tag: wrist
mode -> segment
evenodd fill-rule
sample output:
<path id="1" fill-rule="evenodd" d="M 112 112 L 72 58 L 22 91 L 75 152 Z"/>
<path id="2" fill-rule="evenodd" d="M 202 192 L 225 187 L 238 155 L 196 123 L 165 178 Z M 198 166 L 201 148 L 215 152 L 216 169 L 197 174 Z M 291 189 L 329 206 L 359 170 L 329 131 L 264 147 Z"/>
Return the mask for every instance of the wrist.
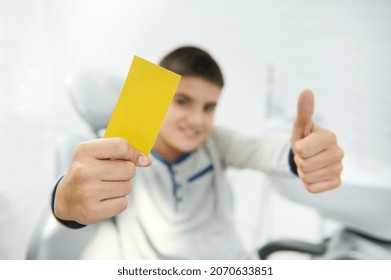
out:
<path id="1" fill-rule="evenodd" d="M 66 218 L 63 213 L 65 208 L 60 206 L 65 204 L 61 202 L 60 196 L 61 198 L 61 193 L 62 189 L 60 185 L 61 183 L 64 184 L 64 180 L 63 177 L 65 176 L 61 176 L 58 180 L 53 191 L 52 196 L 51 206 L 52 212 L 57 221 L 69 228 L 77 229 L 80 228 L 85 227 L 85 225 L 79 223 Z"/>
<path id="2" fill-rule="evenodd" d="M 295 161 L 294 159 L 294 155 L 292 149 L 289 150 L 288 160 L 290 171 L 297 176 L 298 176 L 297 166 Z"/>

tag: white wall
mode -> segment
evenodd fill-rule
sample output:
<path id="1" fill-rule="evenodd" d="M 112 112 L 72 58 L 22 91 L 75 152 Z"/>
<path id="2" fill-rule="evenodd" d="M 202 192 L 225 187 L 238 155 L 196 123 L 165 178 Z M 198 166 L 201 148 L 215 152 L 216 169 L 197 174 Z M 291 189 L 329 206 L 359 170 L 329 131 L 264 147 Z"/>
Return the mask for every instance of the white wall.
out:
<path id="1" fill-rule="evenodd" d="M 133 55 L 138 55 L 156 63 L 168 51 L 180 45 L 194 44 L 209 50 L 222 65 L 227 82 L 217 116 L 217 123 L 227 125 L 246 133 L 258 134 L 270 127 L 266 117 L 266 95 L 272 91 L 275 106 L 282 108 L 282 118 L 293 118 L 298 92 L 305 87 L 312 88 L 316 95 L 316 117 L 319 122 L 337 132 L 342 146 L 355 164 L 391 166 L 391 125 L 391 102 L 389 74 L 391 70 L 391 5 L 389 1 L 312 1 L 308 0 L 242 1 L 116 0 L 67 0 L 0 0 L 0 146 L 3 155 L 0 164 L 0 259 L 23 258 L 32 229 L 49 197 L 54 180 L 54 142 L 57 135 L 70 132 L 90 135 L 89 130 L 72 108 L 63 88 L 63 75 L 69 70 L 92 69 L 107 70 L 125 78 Z M 245 208 L 262 198 L 262 176 L 246 173 L 240 176 L 233 176 L 235 185 L 252 185 L 248 189 L 236 188 L 240 199 L 238 213 L 253 213 L 243 217 L 241 221 L 248 244 L 259 243 L 255 223 L 260 218 L 255 214 L 260 208 Z M 273 227 L 266 235 L 301 235 L 303 224 L 289 225 L 278 219 L 288 213 L 301 217 L 302 207 L 285 203 L 280 216 L 274 215 Z M 316 214 L 303 214 L 312 216 L 308 238 L 313 239 L 316 234 Z M 273 81 L 268 80 L 272 67 L 275 73 Z"/>

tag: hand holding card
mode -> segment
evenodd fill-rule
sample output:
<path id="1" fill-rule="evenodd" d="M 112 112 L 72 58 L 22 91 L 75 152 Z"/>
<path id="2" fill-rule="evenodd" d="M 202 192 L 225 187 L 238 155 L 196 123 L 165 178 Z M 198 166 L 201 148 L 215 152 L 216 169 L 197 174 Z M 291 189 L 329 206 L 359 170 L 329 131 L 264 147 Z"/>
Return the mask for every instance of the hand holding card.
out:
<path id="1" fill-rule="evenodd" d="M 132 180 L 136 171 L 136 167 L 145 167 L 151 165 L 151 160 L 147 157 L 151 150 L 179 82 L 180 76 L 161 67 L 135 56 L 120 96 L 107 128 L 104 139 L 97 139 L 81 143 L 75 148 L 72 160 L 68 171 L 58 183 L 53 204 L 54 215 L 63 221 L 72 221 L 81 224 L 90 224 L 99 222 L 117 215 L 127 208 L 128 201 L 127 196 L 132 190 Z"/>

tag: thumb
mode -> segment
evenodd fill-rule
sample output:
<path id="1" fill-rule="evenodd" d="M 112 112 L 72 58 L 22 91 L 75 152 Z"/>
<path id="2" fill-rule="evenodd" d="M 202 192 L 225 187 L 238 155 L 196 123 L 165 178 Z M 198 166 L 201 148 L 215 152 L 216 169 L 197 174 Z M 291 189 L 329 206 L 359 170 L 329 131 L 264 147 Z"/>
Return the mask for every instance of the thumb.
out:
<path id="1" fill-rule="evenodd" d="M 146 156 L 140 151 L 135 148 L 129 144 L 127 140 L 123 138 L 116 137 L 114 138 L 106 138 L 96 139 L 84 142 L 84 150 L 88 151 L 88 154 L 95 158 L 103 160 L 107 159 L 128 160 L 132 162 L 139 167 L 146 167 L 152 164 L 152 156 Z"/>
<path id="2" fill-rule="evenodd" d="M 298 100 L 297 109 L 297 115 L 294 124 L 292 132 L 291 140 L 292 146 L 296 141 L 305 137 L 310 134 L 314 126 L 314 124 L 312 120 L 312 116 L 314 112 L 314 96 L 311 90 L 306 89 L 301 92 Z"/>

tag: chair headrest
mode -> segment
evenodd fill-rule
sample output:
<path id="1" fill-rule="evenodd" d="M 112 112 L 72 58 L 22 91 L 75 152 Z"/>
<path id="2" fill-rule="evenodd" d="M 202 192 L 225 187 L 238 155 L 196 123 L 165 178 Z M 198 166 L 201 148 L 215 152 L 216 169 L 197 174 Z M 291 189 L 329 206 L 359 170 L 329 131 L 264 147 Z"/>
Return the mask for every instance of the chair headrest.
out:
<path id="1" fill-rule="evenodd" d="M 94 71 L 85 71 L 81 72 L 71 72 L 67 73 L 64 79 L 65 87 L 69 95 L 76 110 L 79 114 L 90 126 L 92 130 L 96 133 L 100 130 L 106 128 L 123 86 L 124 81 L 112 74 L 104 72 Z"/>

